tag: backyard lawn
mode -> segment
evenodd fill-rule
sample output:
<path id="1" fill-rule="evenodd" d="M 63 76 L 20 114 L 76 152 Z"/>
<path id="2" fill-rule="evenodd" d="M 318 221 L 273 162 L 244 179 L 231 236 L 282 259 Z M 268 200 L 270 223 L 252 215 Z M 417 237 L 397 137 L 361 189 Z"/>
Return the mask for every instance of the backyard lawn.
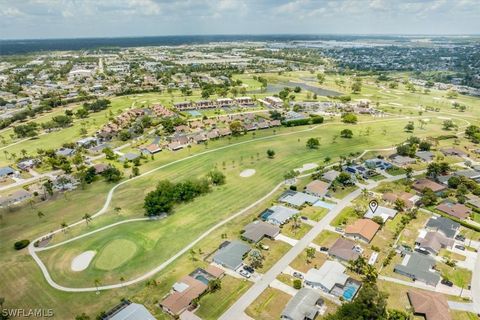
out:
<path id="1" fill-rule="evenodd" d="M 279 319 L 282 311 L 285 306 L 292 297 L 284 292 L 277 289 L 271 288 L 267 288 L 246 310 L 247 315 L 257 320 L 275 320 Z"/>

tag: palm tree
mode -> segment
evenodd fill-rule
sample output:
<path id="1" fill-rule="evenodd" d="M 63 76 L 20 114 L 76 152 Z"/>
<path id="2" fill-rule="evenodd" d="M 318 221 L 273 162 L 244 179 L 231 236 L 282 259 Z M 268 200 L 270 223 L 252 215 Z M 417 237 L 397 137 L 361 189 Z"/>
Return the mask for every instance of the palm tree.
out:
<path id="1" fill-rule="evenodd" d="M 361 192 L 362 193 L 362 197 L 365 198 L 369 197 L 368 196 L 368 190 L 365 188 L 363 188 Z"/>
<path id="2" fill-rule="evenodd" d="M 292 217 L 292 229 L 294 230 L 299 228 L 300 227 L 299 220 L 299 216 L 298 214 L 294 214 Z"/>
<path id="3" fill-rule="evenodd" d="M 194 249 L 191 249 L 189 252 L 191 262 L 192 261 L 197 261 L 197 258 L 195 257 L 196 253 Z"/>
<path id="4" fill-rule="evenodd" d="M 87 225 L 88 225 L 88 224 L 92 219 L 90 214 L 86 213 L 83 217 L 83 218 L 85 221 Z"/>
<path id="5" fill-rule="evenodd" d="M 364 282 L 371 283 L 375 283 L 378 277 L 378 273 L 376 269 L 373 265 L 367 264 L 365 264 L 363 272 L 364 272 L 364 276 L 363 278 Z"/>
<path id="6" fill-rule="evenodd" d="M 27 150 L 23 149 L 19 152 L 21 152 L 23 158 L 25 158 L 27 155 Z"/>
<path id="7" fill-rule="evenodd" d="M 66 231 L 66 227 L 67 229 L 68 225 L 66 222 L 62 222 L 61 225 L 62 230 L 65 234 Z"/>
<path id="8" fill-rule="evenodd" d="M 46 215 L 41 211 L 37 211 L 37 215 L 39 219 L 40 219 Z"/>

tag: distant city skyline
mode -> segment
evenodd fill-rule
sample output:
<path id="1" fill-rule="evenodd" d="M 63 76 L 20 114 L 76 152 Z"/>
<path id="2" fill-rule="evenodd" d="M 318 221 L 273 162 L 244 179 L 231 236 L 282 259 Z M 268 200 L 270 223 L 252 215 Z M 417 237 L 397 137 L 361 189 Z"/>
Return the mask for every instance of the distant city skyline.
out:
<path id="1" fill-rule="evenodd" d="M 22 1 L 0 0 L 0 39 L 86 38 L 93 37 L 122 37 L 178 35 L 243 34 L 350 34 L 451 35 L 478 34 L 480 29 L 480 0 L 281 0 L 178 0 L 174 1 L 162 0 L 26 0 Z"/>

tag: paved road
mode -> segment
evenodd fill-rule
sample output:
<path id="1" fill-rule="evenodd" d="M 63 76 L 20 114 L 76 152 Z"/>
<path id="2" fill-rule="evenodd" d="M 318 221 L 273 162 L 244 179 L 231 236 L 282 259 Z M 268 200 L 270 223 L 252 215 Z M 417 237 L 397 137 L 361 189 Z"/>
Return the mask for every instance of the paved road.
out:
<path id="1" fill-rule="evenodd" d="M 282 271 L 286 269 L 295 258 L 304 251 L 320 232 L 327 228 L 334 218 L 347 206 L 356 198 L 361 195 L 362 189 L 358 189 L 348 195 L 343 199 L 322 219 L 301 239 L 258 281 L 241 297 L 218 319 L 225 320 L 237 319 L 243 316 L 246 308 L 257 299 L 260 294 L 271 284 Z M 400 175 L 387 179 L 382 181 L 392 181 L 404 178 L 406 175 Z M 366 186 L 367 189 L 371 189 L 377 186 L 379 182 L 375 182 Z"/>
<path id="2" fill-rule="evenodd" d="M 477 257 L 473 272 L 471 286 L 471 293 L 473 301 L 475 312 L 476 314 L 480 313 L 480 258 Z"/>
<path id="3" fill-rule="evenodd" d="M 134 284 L 145 280 L 162 270 L 215 230 L 228 222 L 244 213 L 269 197 L 285 183 L 281 182 L 272 191 L 254 203 L 215 225 L 204 233 L 198 238 L 189 244 L 172 257 L 150 271 L 132 280 L 121 283 L 98 287 L 72 288 L 59 285 L 53 280 L 46 267 L 36 253 L 40 248 L 36 248 L 33 243 L 40 241 L 44 238 L 62 232 L 67 229 L 77 226 L 85 222 L 80 220 L 69 225 L 63 229 L 62 228 L 52 231 L 33 240 L 30 244 L 28 248 L 29 253 L 40 268 L 44 277 L 50 286 L 59 290 L 69 292 L 87 292 L 112 289 Z M 339 123 L 333 122 L 331 123 L 317 125 L 303 130 L 278 134 L 244 141 L 231 144 L 217 148 L 208 150 L 182 158 L 160 166 L 131 179 L 122 181 L 111 188 L 108 193 L 106 199 L 102 208 L 90 217 L 92 220 L 101 215 L 106 213 L 112 201 L 114 193 L 119 187 L 132 181 L 147 176 L 154 172 L 181 162 L 210 153 L 261 140 L 275 139 L 281 136 L 287 136 L 314 130 L 319 127 L 330 125 L 336 125 Z M 365 150 L 358 158 L 370 151 L 378 151 L 391 150 L 394 148 L 377 149 Z M 396 121 L 406 118 L 404 117 L 384 119 L 380 121 Z M 360 123 L 371 123 L 376 121 L 365 121 Z M 49 247 L 40 249 L 47 250 Z M 309 174 L 303 175 L 308 176 Z"/>

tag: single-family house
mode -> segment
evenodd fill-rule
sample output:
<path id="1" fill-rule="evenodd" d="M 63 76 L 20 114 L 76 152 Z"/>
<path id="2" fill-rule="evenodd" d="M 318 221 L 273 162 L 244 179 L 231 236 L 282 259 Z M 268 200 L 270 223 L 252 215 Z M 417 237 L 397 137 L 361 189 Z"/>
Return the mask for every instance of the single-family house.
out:
<path id="1" fill-rule="evenodd" d="M 422 250 L 430 253 L 434 255 L 437 255 L 441 249 L 447 248 L 451 248 L 454 244 L 454 240 L 446 237 L 446 236 L 439 232 L 435 232 L 423 230 L 420 233 L 420 234 L 415 243 L 416 246 Z"/>
<path id="2" fill-rule="evenodd" d="M 384 222 L 385 222 L 389 219 L 393 219 L 396 215 L 397 214 L 397 210 L 389 208 L 382 206 L 377 206 L 377 208 L 373 211 L 370 207 L 364 215 L 364 218 L 372 219 L 374 217 L 381 217 L 383 221 Z"/>
<path id="3" fill-rule="evenodd" d="M 321 307 L 323 306 L 324 302 L 322 298 L 320 293 L 312 289 L 306 288 L 301 288 L 289 301 L 283 310 L 280 316 L 280 319 L 285 320 L 314 320 L 317 316 Z"/>
<path id="4" fill-rule="evenodd" d="M 0 178 L 6 178 L 6 177 L 15 175 L 15 170 L 12 168 L 8 166 L 6 167 L 1 167 L 0 170 Z"/>
<path id="5" fill-rule="evenodd" d="M 65 148 L 63 147 L 59 149 L 54 153 L 58 156 L 63 156 L 68 157 L 72 156 L 75 152 L 75 150 L 70 148 Z"/>
<path id="6" fill-rule="evenodd" d="M 286 190 L 278 200 L 280 202 L 288 204 L 294 207 L 301 207 L 306 204 L 312 205 L 320 199 L 316 196 L 309 194 L 295 191 L 291 190 Z"/>
<path id="7" fill-rule="evenodd" d="M 174 316 L 178 315 L 184 311 L 191 305 L 192 301 L 196 299 L 202 295 L 208 288 L 208 283 L 204 283 L 204 282 L 188 275 L 184 277 L 173 285 L 172 291 L 164 300 L 160 302 L 160 305 L 164 311 Z"/>
<path id="8" fill-rule="evenodd" d="M 155 317 L 148 311 L 144 305 L 130 302 L 129 300 L 122 300 L 121 303 L 105 313 L 101 318 L 103 320 L 155 320 Z"/>
<path id="9" fill-rule="evenodd" d="M 422 178 L 417 180 L 413 182 L 412 188 L 419 192 L 423 192 L 425 188 L 431 189 L 434 193 L 439 194 L 448 188 L 446 186 L 435 182 L 431 180 L 426 178 Z"/>
<path id="10" fill-rule="evenodd" d="M 460 227 L 459 223 L 447 218 L 439 216 L 440 217 L 434 216 L 428 220 L 425 229 L 428 231 L 438 232 L 441 233 L 448 238 L 449 238 L 453 239 L 455 236 Z"/>
<path id="11" fill-rule="evenodd" d="M 314 288 L 317 288 L 328 293 L 332 292 L 335 287 L 338 286 L 343 288 L 350 277 L 345 273 L 346 267 L 337 261 L 327 260 L 323 264 L 319 269 L 312 268 L 306 273 L 304 278 L 305 284 Z"/>
<path id="12" fill-rule="evenodd" d="M 456 148 L 445 148 L 440 150 L 445 156 L 457 156 L 462 157 L 467 156 L 467 154 L 461 150 L 460 150 Z"/>
<path id="13" fill-rule="evenodd" d="M 345 228 L 345 236 L 361 240 L 365 242 L 370 243 L 373 238 L 380 228 L 380 225 L 369 219 L 359 219 L 354 222 Z"/>
<path id="14" fill-rule="evenodd" d="M 322 179 L 326 181 L 331 182 L 335 181 L 335 180 L 339 175 L 341 173 L 335 170 L 330 170 L 322 174 Z"/>
<path id="15" fill-rule="evenodd" d="M 446 298 L 442 293 L 438 293 L 429 291 L 413 290 L 408 290 L 407 295 L 414 312 L 417 315 L 423 316 L 427 320 L 452 320 L 452 318 L 448 302 Z"/>
<path id="16" fill-rule="evenodd" d="M 360 252 L 359 248 L 354 241 L 342 238 L 339 238 L 330 248 L 328 252 L 330 256 L 342 261 L 348 262 L 349 261 L 355 260 L 360 256 Z"/>
<path id="17" fill-rule="evenodd" d="M 110 167 L 109 166 L 109 165 L 101 163 L 93 165 L 93 167 L 95 170 L 95 174 L 101 174 Z"/>
<path id="18" fill-rule="evenodd" d="M 393 163 L 401 167 L 407 166 L 408 165 L 413 164 L 417 161 L 415 160 L 417 159 L 405 156 L 396 155 L 391 159 Z"/>
<path id="19" fill-rule="evenodd" d="M 131 161 L 133 161 L 141 156 L 137 155 L 139 154 L 132 153 L 124 153 L 119 159 L 120 162 Z"/>
<path id="20" fill-rule="evenodd" d="M 383 194 L 382 199 L 387 202 L 393 205 L 397 200 L 398 199 L 402 200 L 408 210 L 415 206 L 418 201 L 420 200 L 420 196 L 411 193 L 400 191 L 402 192 L 388 192 Z"/>
<path id="21" fill-rule="evenodd" d="M 444 201 L 444 202 L 440 204 L 435 208 L 438 210 L 449 215 L 457 218 L 463 220 L 467 218 L 468 218 L 472 211 L 472 209 L 462 204 L 458 203 L 453 203 L 449 201 Z"/>
<path id="22" fill-rule="evenodd" d="M 475 195 L 467 195 L 466 198 L 469 199 L 465 202 L 473 207 L 480 208 L 480 197 L 479 197 Z"/>
<path id="23" fill-rule="evenodd" d="M 244 257 L 251 249 L 248 245 L 238 241 L 226 241 L 222 243 L 219 249 L 213 257 L 213 261 L 218 264 L 230 269 L 235 270 L 239 268 L 242 265 Z"/>
<path id="24" fill-rule="evenodd" d="M 284 224 L 290 220 L 294 215 L 299 213 L 299 211 L 293 208 L 291 208 L 279 205 L 275 205 L 266 210 L 261 214 L 261 218 L 265 221 L 274 225 L 279 226 L 283 225 Z"/>
<path id="25" fill-rule="evenodd" d="M 267 237 L 271 239 L 275 238 L 280 232 L 280 228 L 278 226 L 268 223 L 261 221 L 257 220 L 252 222 L 245 226 L 243 230 L 242 237 L 246 240 L 255 243 L 259 242 L 263 237 Z"/>
<path id="26" fill-rule="evenodd" d="M 402 262 L 394 267 L 394 272 L 401 274 L 410 278 L 415 281 L 417 280 L 426 283 L 427 285 L 436 286 L 440 280 L 440 274 L 434 270 L 436 262 L 434 258 L 430 256 L 421 253 L 415 252 L 403 252 L 403 258 Z"/>
<path id="27" fill-rule="evenodd" d="M 379 169 L 384 170 L 388 169 L 392 167 L 392 164 L 382 159 L 377 158 L 373 158 L 365 161 L 365 166 L 370 169 L 374 169 L 378 168 Z"/>
<path id="28" fill-rule="evenodd" d="M 140 148 L 141 152 L 145 154 L 151 154 L 149 155 L 155 154 L 161 151 L 162 149 L 160 145 L 152 143 L 146 146 Z"/>
<path id="29" fill-rule="evenodd" d="M 33 195 L 29 192 L 23 189 L 19 189 L 19 190 L 13 192 L 7 196 L 5 197 L 0 197 L 0 207 L 8 207 L 8 206 L 17 204 L 22 202 L 33 197 Z"/>
<path id="30" fill-rule="evenodd" d="M 305 189 L 305 193 L 321 198 L 325 196 L 328 191 L 330 184 L 320 180 L 314 180 L 312 181 L 306 185 Z"/>
<path id="31" fill-rule="evenodd" d="M 433 152 L 429 151 L 417 151 L 414 155 L 423 161 L 428 163 L 433 161 L 435 157 L 435 155 Z"/>

